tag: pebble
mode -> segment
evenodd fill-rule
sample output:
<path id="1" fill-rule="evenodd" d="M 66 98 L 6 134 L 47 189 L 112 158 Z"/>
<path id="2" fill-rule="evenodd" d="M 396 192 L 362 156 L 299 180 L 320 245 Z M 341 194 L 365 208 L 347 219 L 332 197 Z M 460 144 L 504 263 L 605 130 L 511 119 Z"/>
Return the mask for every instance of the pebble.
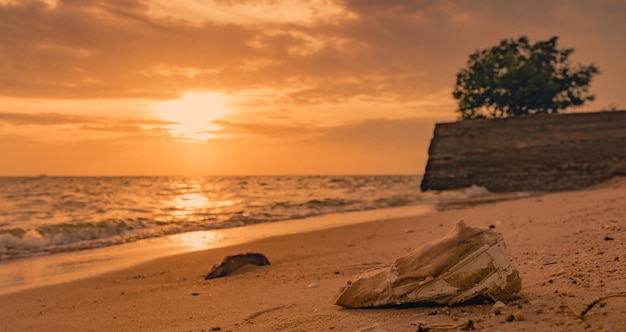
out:
<path id="1" fill-rule="evenodd" d="M 557 262 L 550 258 L 543 258 L 542 261 L 542 265 L 547 265 L 556 264 Z"/>
<path id="2" fill-rule="evenodd" d="M 318 284 L 316 283 L 312 283 L 308 285 L 308 288 L 318 288 Z"/>
<path id="3" fill-rule="evenodd" d="M 495 308 L 502 308 L 506 307 L 506 304 L 501 301 L 498 301 L 493 304 L 494 309 Z"/>
<path id="4" fill-rule="evenodd" d="M 496 301 L 493 306 L 492 311 L 495 315 L 499 315 L 502 313 L 502 309 L 506 307 L 506 306 L 507 305 L 500 301 Z"/>

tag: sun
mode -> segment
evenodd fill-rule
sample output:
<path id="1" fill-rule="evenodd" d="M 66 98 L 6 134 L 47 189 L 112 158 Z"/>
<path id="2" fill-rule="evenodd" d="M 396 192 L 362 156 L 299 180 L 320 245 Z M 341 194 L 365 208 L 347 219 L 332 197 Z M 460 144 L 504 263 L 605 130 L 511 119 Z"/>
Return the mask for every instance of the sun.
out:
<path id="1" fill-rule="evenodd" d="M 206 141 L 215 137 L 215 132 L 221 128 L 212 122 L 223 116 L 227 110 L 225 105 L 227 96 L 221 93 L 209 92 L 187 92 L 178 99 L 158 102 L 154 104 L 152 108 L 160 118 L 173 124 L 169 125 L 172 134 L 177 137 L 188 140 Z"/>

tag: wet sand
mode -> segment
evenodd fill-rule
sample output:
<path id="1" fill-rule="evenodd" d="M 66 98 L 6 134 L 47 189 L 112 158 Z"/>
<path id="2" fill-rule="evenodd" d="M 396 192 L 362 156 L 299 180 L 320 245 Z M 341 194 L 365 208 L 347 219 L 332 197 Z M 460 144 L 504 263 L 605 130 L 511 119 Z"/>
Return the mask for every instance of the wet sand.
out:
<path id="1" fill-rule="evenodd" d="M 491 331 L 551 330 L 558 331 L 609 331 L 626 329 L 626 297 L 615 297 L 595 305 L 580 319 L 572 311 L 579 313 L 596 299 L 626 291 L 626 179 L 620 177 L 598 187 L 579 191 L 551 194 L 414 216 L 408 216 L 266 238 L 247 243 L 175 255 L 136 265 L 90 278 L 0 295 L 0 331 L 111 331 L 115 330 L 152 331 L 414 331 L 421 327 L 465 325 L 470 319 L 476 328 Z M 461 217 L 471 226 L 486 227 L 492 225 L 502 234 L 524 284 L 519 295 L 496 313 L 492 304 L 432 308 L 424 307 L 397 309 L 344 309 L 333 304 L 340 288 L 349 280 L 369 268 L 388 266 L 393 259 L 445 234 Z M 246 252 L 261 252 L 269 258 L 271 266 L 252 268 L 225 278 L 204 280 L 203 276 L 226 256 Z"/>

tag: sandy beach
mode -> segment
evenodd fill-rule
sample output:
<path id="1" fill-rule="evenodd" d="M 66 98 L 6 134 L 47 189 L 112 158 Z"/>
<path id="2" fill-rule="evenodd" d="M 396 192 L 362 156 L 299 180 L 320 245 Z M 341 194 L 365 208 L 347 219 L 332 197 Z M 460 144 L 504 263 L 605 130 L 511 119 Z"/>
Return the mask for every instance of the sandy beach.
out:
<path id="1" fill-rule="evenodd" d="M 245 244 L 167 257 L 91 278 L 0 295 L 0 330 L 5 331 L 413 331 L 444 326 L 463 326 L 471 319 L 475 328 L 487 331 L 611 331 L 626 329 L 626 297 L 614 297 L 596 304 L 581 318 L 576 316 L 597 299 L 626 291 L 626 178 L 616 178 L 600 186 L 579 191 L 549 194 L 508 201 L 442 211 L 420 216 L 375 221 L 317 231 L 273 237 Z M 503 235 L 523 282 L 521 293 L 497 313 L 491 303 L 450 307 L 423 307 L 396 309 L 344 309 L 333 304 L 339 290 L 349 280 L 370 268 L 389 266 L 393 259 L 446 234 L 460 217 L 472 226 L 487 227 L 491 225 Z M 204 281 L 204 275 L 226 256 L 246 252 L 263 252 L 269 259 L 272 266 L 249 269 L 225 278 Z"/>

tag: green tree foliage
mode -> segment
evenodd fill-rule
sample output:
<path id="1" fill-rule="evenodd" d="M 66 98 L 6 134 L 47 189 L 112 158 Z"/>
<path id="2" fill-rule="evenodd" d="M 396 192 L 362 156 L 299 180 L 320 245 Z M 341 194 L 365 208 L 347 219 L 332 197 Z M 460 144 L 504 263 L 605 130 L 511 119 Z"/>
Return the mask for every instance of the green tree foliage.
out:
<path id="1" fill-rule="evenodd" d="M 568 59 L 575 49 L 556 49 L 557 37 L 530 45 L 527 37 L 521 37 L 517 40 L 511 39 L 502 40 L 499 45 L 481 51 L 477 51 L 470 55 L 467 66 L 458 73 L 453 97 L 458 100 L 460 119 L 496 118 L 545 113 L 555 113 L 568 107 L 582 105 L 588 100 L 593 100 L 594 96 L 589 93 L 589 84 L 593 76 L 600 71 L 593 65 L 579 65 L 575 68 L 570 67 Z"/>

